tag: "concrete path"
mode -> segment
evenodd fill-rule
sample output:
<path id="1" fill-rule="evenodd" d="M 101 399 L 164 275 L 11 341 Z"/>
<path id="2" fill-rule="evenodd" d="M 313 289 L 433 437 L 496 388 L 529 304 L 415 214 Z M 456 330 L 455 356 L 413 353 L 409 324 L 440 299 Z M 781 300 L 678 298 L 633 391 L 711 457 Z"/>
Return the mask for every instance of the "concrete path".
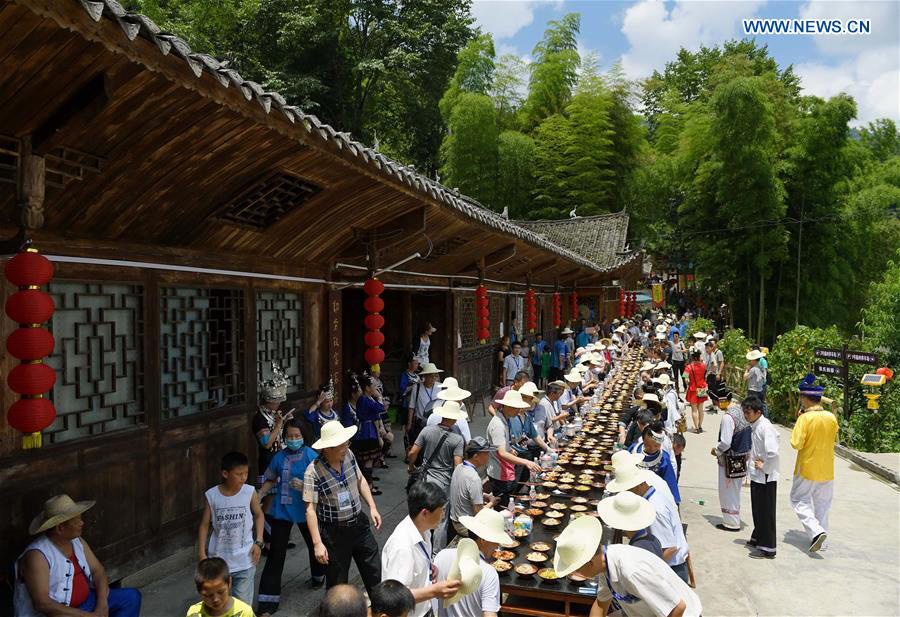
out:
<path id="1" fill-rule="evenodd" d="M 897 489 L 838 457 L 836 464 L 835 496 L 830 519 L 831 532 L 828 551 L 813 556 L 806 552 L 808 542 L 788 500 L 795 455 L 789 444 L 789 431 L 780 428 L 782 453 L 777 518 L 779 545 L 776 560 L 751 560 L 743 544 L 749 537 L 750 527 L 739 533 L 722 532 L 713 528 L 720 520 L 717 493 L 717 465 L 709 452 L 716 440 L 720 416 L 706 413 L 703 434 L 688 433 L 681 483 L 683 523 L 688 524 L 688 537 L 705 617 L 790 616 L 900 616 L 900 494 Z M 305 617 L 311 614 L 322 598 L 323 591 L 308 589 L 309 567 L 304 541 L 295 530 L 292 538 L 298 547 L 289 551 L 284 571 L 280 617 Z M 168 576 L 143 587 L 145 617 L 168 617 L 183 614 L 188 604 L 198 601 L 193 585 L 193 564 L 175 569 Z M 376 498 L 385 524 L 375 536 L 382 546 L 397 523 L 407 515 L 405 497 L 406 467 L 397 459 L 391 459 L 390 468 L 378 471 L 384 495 Z M 745 523 L 751 521 L 749 487 L 743 488 L 742 511 Z M 472 435 L 483 434 L 488 420 L 479 414 L 472 423 Z M 351 568 L 351 582 L 360 583 L 355 566 Z"/>

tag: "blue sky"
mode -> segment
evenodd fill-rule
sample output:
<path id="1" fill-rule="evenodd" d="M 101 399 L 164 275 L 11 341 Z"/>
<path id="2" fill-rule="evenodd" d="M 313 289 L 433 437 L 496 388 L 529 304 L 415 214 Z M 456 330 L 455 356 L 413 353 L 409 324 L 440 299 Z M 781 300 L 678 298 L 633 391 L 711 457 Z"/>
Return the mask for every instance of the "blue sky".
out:
<path id="1" fill-rule="evenodd" d="M 806 92 L 827 98 L 843 91 L 856 98 L 858 109 L 857 126 L 882 116 L 900 120 L 900 2 L 893 0 L 874 2 L 837 0 L 781 1 L 751 0 L 688 0 L 660 2 L 652 0 L 625 1 L 611 0 L 474 0 L 473 11 L 478 26 L 493 34 L 498 55 L 513 53 L 527 60 L 549 21 L 572 11 L 582 15 L 579 43 L 582 52 L 595 52 L 599 57 L 599 65 L 605 69 L 621 58 L 626 72 L 631 78 L 639 79 L 665 67 L 681 46 L 693 50 L 744 36 L 740 20 L 747 18 L 779 18 L 871 20 L 871 32 L 867 35 L 756 35 L 756 42 L 767 45 L 781 66 L 793 64 Z"/>

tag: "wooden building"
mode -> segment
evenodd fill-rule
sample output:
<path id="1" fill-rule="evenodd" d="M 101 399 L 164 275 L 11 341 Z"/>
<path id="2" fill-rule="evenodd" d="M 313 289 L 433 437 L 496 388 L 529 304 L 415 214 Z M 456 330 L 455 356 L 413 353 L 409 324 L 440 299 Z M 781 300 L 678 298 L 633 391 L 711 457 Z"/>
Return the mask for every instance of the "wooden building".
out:
<path id="1" fill-rule="evenodd" d="M 384 371 L 389 390 L 425 320 L 437 326 L 431 357 L 470 390 L 488 391 L 493 373 L 492 345 L 479 345 L 474 336 L 474 288 L 481 276 L 490 291 L 493 336 L 519 307 L 528 281 L 540 292 L 543 330 L 550 331 L 550 293 L 578 288 L 581 298 L 615 296 L 609 285 L 639 277 L 641 254 L 624 250 L 624 230 L 610 253 L 568 246 L 538 228 L 516 224 L 338 132 L 188 45 L 141 15 L 127 13 L 115 0 L 0 0 L 0 233 L 10 249 L 24 236 L 56 263 L 56 277 L 48 287 L 57 304 L 51 327 L 57 346 L 50 362 L 59 373 L 52 395 L 59 415 L 39 450 L 22 450 L 20 435 L 0 421 L 0 563 L 8 564 L 27 542 L 26 528 L 46 497 L 60 492 L 99 502 L 87 515 L 87 536 L 115 580 L 192 542 L 204 490 L 216 481 L 220 456 L 229 450 L 255 451 L 249 427 L 260 383 L 277 359 L 290 375 L 289 403 L 301 407 L 319 384 L 363 365 L 361 283 L 370 268 L 383 271 L 388 360 Z M 3 380 L 16 361 L 5 354 L 0 360 Z M 5 388 L 0 401 L 4 413 L 16 396 Z M 3 316 L 0 335 L 4 339 L 16 325 Z M 3 284 L 0 301 L 15 290 Z"/>

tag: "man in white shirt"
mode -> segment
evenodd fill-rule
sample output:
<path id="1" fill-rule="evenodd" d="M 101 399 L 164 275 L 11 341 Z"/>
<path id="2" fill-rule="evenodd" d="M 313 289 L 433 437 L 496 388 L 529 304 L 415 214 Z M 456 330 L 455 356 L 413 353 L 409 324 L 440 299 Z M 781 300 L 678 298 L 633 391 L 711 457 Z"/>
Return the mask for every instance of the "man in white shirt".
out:
<path id="1" fill-rule="evenodd" d="M 442 390 L 436 382 L 437 374 L 444 372 L 431 363 L 426 363 L 419 374 L 420 381 L 412 387 L 412 392 L 410 397 L 406 429 L 409 445 L 413 444 L 418 434 L 426 425 L 426 420 L 439 400 L 437 396 Z"/>
<path id="2" fill-rule="evenodd" d="M 763 404 L 757 397 L 746 397 L 741 404 L 744 417 L 751 425 L 752 441 L 749 463 L 749 474 L 751 482 L 751 500 L 754 528 L 747 545 L 756 549 L 749 556 L 756 559 L 774 559 L 776 555 L 776 506 L 777 484 L 779 473 L 779 455 L 780 437 L 770 421 L 763 416 Z"/>
<path id="3" fill-rule="evenodd" d="M 587 578 L 598 578 L 597 598 L 590 611 L 590 617 L 606 617 L 614 601 L 626 617 L 699 617 L 703 609 L 698 596 L 661 560 L 651 552 L 636 546 L 617 544 L 602 546 L 603 525 L 594 517 L 582 517 L 569 524 L 558 538 L 553 563 L 557 575 L 561 578 L 576 573 Z"/>
<path id="4" fill-rule="evenodd" d="M 417 604 L 410 617 L 423 617 L 436 608 L 432 604 L 432 599 L 452 597 L 460 588 L 460 580 L 445 580 L 438 582 L 432 581 L 432 548 L 430 531 L 440 524 L 447 506 L 445 492 L 438 486 L 429 482 L 416 482 L 411 488 L 408 495 L 409 515 L 400 522 L 389 537 L 382 551 L 382 580 L 395 579 L 410 589 Z"/>
<path id="5" fill-rule="evenodd" d="M 512 538 L 505 533 L 503 516 L 498 512 L 485 507 L 472 517 L 462 516 L 460 521 L 476 544 L 480 553 L 479 565 L 481 570 L 481 580 L 479 586 L 448 607 L 442 602 L 438 613 L 439 617 L 496 617 L 499 611 L 501 601 L 499 575 L 488 560 L 500 544 L 512 543 Z M 439 580 L 446 579 L 457 556 L 457 548 L 447 548 L 438 553 L 434 560 Z"/>
<path id="6" fill-rule="evenodd" d="M 518 341 L 512 344 L 512 351 L 504 360 L 504 365 L 505 385 L 510 386 L 515 380 L 517 373 L 525 369 L 525 360 L 521 354 L 521 345 Z"/>

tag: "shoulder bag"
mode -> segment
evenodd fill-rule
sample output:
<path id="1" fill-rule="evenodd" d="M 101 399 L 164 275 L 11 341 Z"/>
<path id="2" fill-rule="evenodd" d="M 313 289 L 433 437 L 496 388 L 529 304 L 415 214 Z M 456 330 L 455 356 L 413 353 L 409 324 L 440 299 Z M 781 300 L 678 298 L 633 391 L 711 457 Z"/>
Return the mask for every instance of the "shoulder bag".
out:
<path id="1" fill-rule="evenodd" d="M 747 454 L 750 450 L 752 434 L 752 428 L 748 426 L 733 434 L 730 449 L 723 454 L 724 461 L 725 473 L 727 478 L 735 478 L 744 477 L 748 472 L 748 458 Z"/>
<path id="2" fill-rule="evenodd" d="M 421 467 L 417 469 L 409 475 L 408 481 L 406 487 L 408 493 L 412 486 L 418 482 L 424 482 L 425 480 L 426 473 L 434 459 L 449 435 L 449 431 L 444 431 L 435 449 Z"/>

